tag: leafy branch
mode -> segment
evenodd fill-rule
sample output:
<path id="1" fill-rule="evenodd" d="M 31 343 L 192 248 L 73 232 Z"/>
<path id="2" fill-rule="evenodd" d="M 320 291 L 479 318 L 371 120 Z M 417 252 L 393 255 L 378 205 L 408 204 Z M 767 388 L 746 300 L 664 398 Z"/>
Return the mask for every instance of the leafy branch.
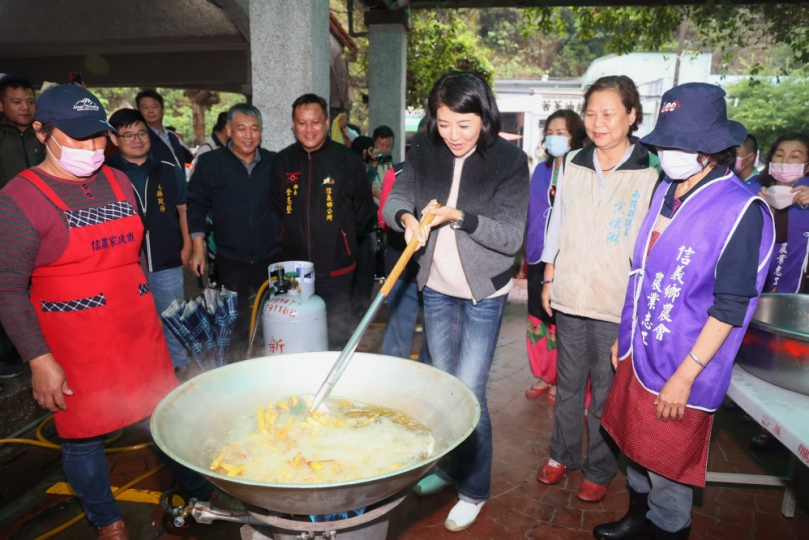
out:
<path id="1" fill-rule="evenodd" d="M 664 51 L 675 47 L 677 33 L 683 20 L 687 20 L 692 31 L 688 41 L 692 47 L 717 48 L 722 52 L 726 62 L 732 55 L 733 49 L 756 45 L 770 49 L 783 45 L 792 50 L 793 60 L 783 70 L 784 76 L 796 65 L 809 66 L 809 4 L 739 4 L 722 0 L 710 0 L 703 5 L 681 6 L 599 7 L 577 7 L 565 8 L 537 7 L 523 9 L 521 34 L 524 38 L 535 32 L 546 34 L 560 32 L 566 24 L 563 12 L 572 13 L 576 29 L 584 40 L 599 36 L 605 38 L 605 50 L 618 54 L 626 54 L 635 50 Z M 749 75 L 754 76 L 760 73 L 764 67 L 760 62 L 749 66 Z"/>

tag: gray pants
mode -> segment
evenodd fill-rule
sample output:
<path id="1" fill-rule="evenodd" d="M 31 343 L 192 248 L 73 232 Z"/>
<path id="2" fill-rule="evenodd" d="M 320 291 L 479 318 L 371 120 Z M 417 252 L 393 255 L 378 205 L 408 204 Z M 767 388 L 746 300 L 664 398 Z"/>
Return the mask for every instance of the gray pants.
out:
<path id="1" fill-rule="evenodd" d="M 607 485 L 617 473 L 618 447 L 600 424 L 601 414 L 615 374 L 610 359 L 610 349 L 618 336 L 619 325 L 594 319 L 572 316 L 556 312 L 558 342 L 556 415 L 550 446 L 550 458 L 570 469 L 583 468 L 584 476 L 587 481 L 599 485 Z M 588 450 L 586 459 L 582 466 L 582 442 L 586 388 L 589 375 L 592 393 L 587 422 L 588 438 Z"/>
<path id="2" fill-rule="evenodd" d="M 669 532 L 677 532 L 691 525 L 691 512 L 693 500 L 693 488 L 688 485 L 679 483 L 664 477 L 646 469 L 631 460 L 627 469 L 627 480 L 630 487 L 639 493 L 647 493 L 649 509 L 646 517 L 660 528 Z"/>

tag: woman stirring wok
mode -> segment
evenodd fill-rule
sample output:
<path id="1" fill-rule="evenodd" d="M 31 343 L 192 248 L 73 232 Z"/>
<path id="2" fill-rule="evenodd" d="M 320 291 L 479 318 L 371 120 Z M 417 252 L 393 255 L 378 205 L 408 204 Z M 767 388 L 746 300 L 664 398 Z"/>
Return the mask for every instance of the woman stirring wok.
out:
<path id="1" fill-rule="evenodd" d="M 445 528 L 457 532 L 472 525 L 491 492 L 492 434 L 485 392 L 511 281 L 511 268 L 516 253 L 521 246 L 526 223 L 529 183 L 526 153 L 499 137 L 500 115 L 490 87 L 481 79 L 470 73 L 451 73 L 440 78 L 430 93 L 427 110 L 427 133 L 416 135 L 404 166 L 386 202 L 383 212 L 387 224 L 396 231 L 404 231 L 407 242 L 415 236 L 426 249 L 418 253 L 420 269 L 418 276 L 419 287 L 423 289 L 425 330 L 428 350 L 434 366 L 459 378 L 474 391 L 481 405 L 480 421 L 472 435 L 439 463 L 436 473 L 425 478 L 415 487 L 418 496 L 432 495 L 455 483 L 460 499 L 445 521 Z M 430 229 L 419 231 L 416 210 L 435 216 Z"/>
<path id="2" fill-rule="evenodd" d="M 763 201 L 748 190 L 729 169 L 735 159 L 736 147 L 747 136 L 743 125 L 727 120 L 724 90 L 714 85 L 688 82 L 666 92 L 655 129 L 640 142 L 656 147 L 666 178 L 656 190 L 635 245 L 631 275 L 621 320 L 620 336 L 613 348 L 613 363 L 618 369 L 600 420 L 630 461 L 627 470 L 630 499 L 628 513 L 619 521 L 597 526 L 593 535 L 599 540 L 640 538 L 687 539 L 690 531 L 693 486 L 704 486 L 713 414 L 724 398 L 730 382 L 734 360 L 762 289 L 774 240 L 773 218 Z"/>
<path id="3" fill-rule="evenodd" d="M 62 443 L 63 472 L 77 494 L 88 518 L 99 530 L 101 539 L 125 540 L 129 537 L 111 492 L 104 443 L 105 435 L 150 416 L 156 404 L 178 384 L 147 281 L 138 261 L 144 227 L 136 210 L 132 188 L 126 175 L 103 166 L 107 131 L 115 131 L 107 122 L 103 107 L 95 96 L 77 85 L 60 85 L 43 92 L 38 101 L 34 125 L 37 136 L 46 149 L 45 162 L 16 176 L 0 192 L 0 218 L 4 237 L 0 241 L 0 321 L 33 373 L 33 395 L 40 405 L 51 411 Z M 189 496 L 208 498 L 213 487 L 204 479 L 158 452 Z"/>

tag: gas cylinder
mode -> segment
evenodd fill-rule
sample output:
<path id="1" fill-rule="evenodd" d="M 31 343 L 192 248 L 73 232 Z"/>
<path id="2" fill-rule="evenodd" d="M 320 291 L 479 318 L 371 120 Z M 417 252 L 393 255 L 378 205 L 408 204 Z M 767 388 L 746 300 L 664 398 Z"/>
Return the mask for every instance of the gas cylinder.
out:
<path id="1" fill-rule="evenodd" d="M 287 353 L 311 352 L 328 350 L 326 305 L 322 298 L 314 294 L 315 286 L 314 264 L 306 261 L 289 261 L 271 265 L 268 269 L 270 277 L 270 298 L 263 304 L 261 317 L 264 343 L 264 354 L 268 356 Z"/>

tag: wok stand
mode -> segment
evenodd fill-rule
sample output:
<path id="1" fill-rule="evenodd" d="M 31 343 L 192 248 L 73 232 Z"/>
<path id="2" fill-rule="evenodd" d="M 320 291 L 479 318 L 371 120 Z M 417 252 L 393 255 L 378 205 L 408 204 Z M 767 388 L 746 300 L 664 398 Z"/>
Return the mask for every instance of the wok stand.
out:
<path id="1" fill-rule="evenodd" d="M 335 540 L 338 536 L 344 540 L 384 540 L 387 534 L 391 512 L 404 501 L 406 494 L 400 493 L 380 503 L 374 508 L 360 515 L 343 520 L 328 522 L 315 522 L 291 520 L 272 513 L 268 514 L 264 511 L 250 511 L 251 518 L 260 521 L 261 525 L 250 523 L 243 526 L 241 530 L 241 540 L 265 540 L 269 539 L 280 540 Z"/>
<path id="2" fill-rule="evenodd" d="M 344 540 L 384 540 L 387 535 L 391 512 L 404 501 L 406 494 L 401 493 L 377 504 L 372 508 L 361 515 L 342 520 L 329 522 L 314 522 L 289 519 L 276 512 L 272 512 L 249 505 L 247 511 L 231 511 L 212 507 L 210 503 L 192 500 L 185 508 L 180 507 L 173 509 L 175 525 L 179 527 L 185 524 L 187 517 L 191 515 L 199 524 L 209 524 L 215 521 L 224 521 L 244 523 L 240 531 L 241 540 L 336 540 L 337 536 Z"/>

